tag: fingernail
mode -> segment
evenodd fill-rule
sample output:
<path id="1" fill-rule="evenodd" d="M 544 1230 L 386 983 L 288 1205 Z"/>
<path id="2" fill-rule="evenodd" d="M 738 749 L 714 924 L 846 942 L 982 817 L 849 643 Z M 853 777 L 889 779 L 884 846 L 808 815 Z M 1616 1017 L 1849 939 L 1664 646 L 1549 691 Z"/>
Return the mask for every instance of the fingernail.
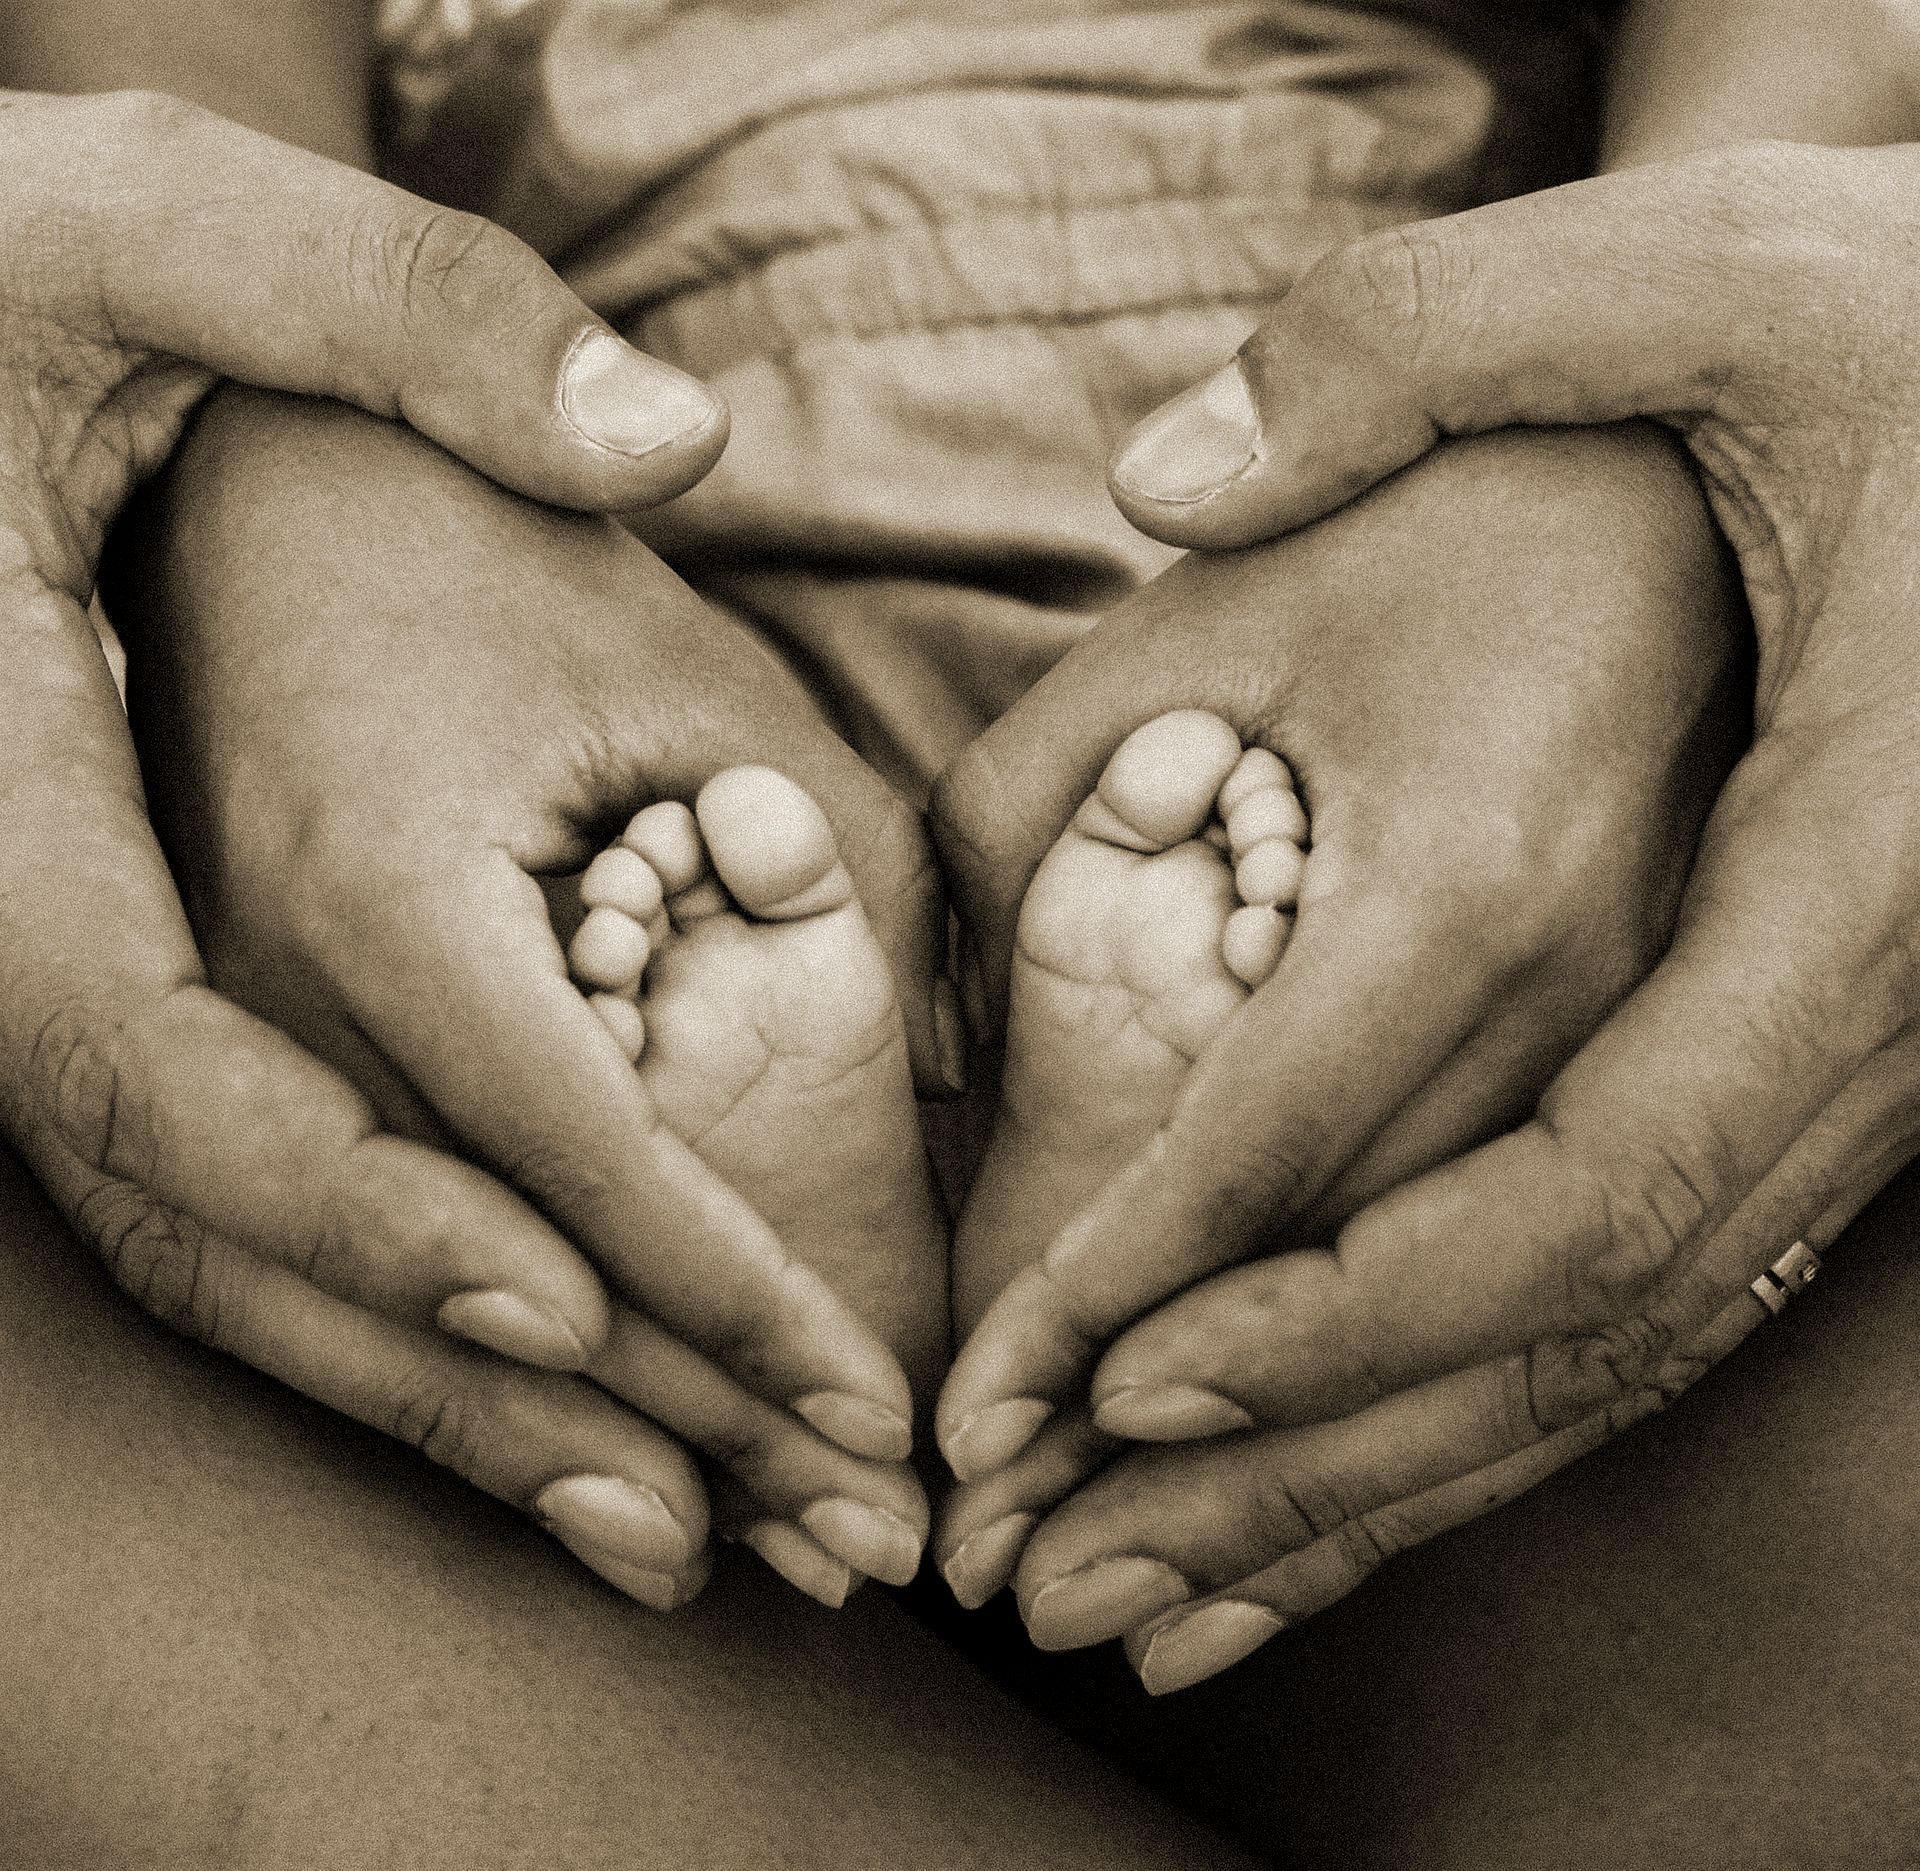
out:
<path id="1" fill-rule="evenodd" d="M 873 1461 L 894 1462 L 906 1460 L 912 1449 L 912 1430 L 909 1421 L 898 1412 L 869 1400 L 832 1392 L 817 1392 L 795 1399 L 794 1412 L 829 1440 L 851 1453 Z"/>
<path id="2" fill-rule="evenodd" d="M 752 1524 L 740 1538 L 775 1571 L 805 1594 L 831 1609 L 841 1608 L 855 1585 L 855 1574 L 847 1564 L 822 1549 L 820 1544 L 789 1522 L 768 1520 Z"/>
<path id="3" fill-rule="evenodd" d="M 1192 1597 L 1192 1586 L 1171 1567 L 1157 1560 L 1133 1556 L 1099 1562 L 1048 1584 L 1022 1606 L 1029 1637 L 1038 1649 L 1050 1651 L 1078 1648 L 1116 1637 L 1143 1621 Z"/>
<path id="4" fill-rule="evenodd" d="M 1125 1439 L 1159 1442 L 1174 1442 L 1205 1438 L 1252 1427 L 1254 1419 L 1245 1409 L 1222 1396 L 1195 1386 L 1126 1386 L 1101 1400 L 1095 1408 L 1095 1425 L 1105 1433 Z"/>
<path id="5" fill-rule="evenodd" d="M 966 1417 L 943 1441 L 943 1452 L 953 1473 L 963 1482 L 979 1480 L 1002 1469 L 1023 1451 L 1054 1412 L 1052 1405 L 1036 1399 L 1018 1398 L 983 1408 Z"/>
<path id="6" fill-rule="evenodd" d="M 617 1552 L 610 1552 L 588 1541 L 564 1541 L 567 1550 L 585 1562 L 611 1585 L 616 1585 L 631 1598 L 636 1598 L 650 1612 L 672 1612 L 682 1601 L 679 1579 L 667 1571 L 650 1571 L 644 1566 L 628 1566 Z"/>
<path id="7" fill-rule="evenodd" d="M 966 1092 L 968 1081 L 969 1045 L 967 1026 L 962 1012 L 958 993 L 953 983 L 943 977 L 935 982 L 932 995 L 932 1012 L 936 1044 L 942 1076 L 949 1089 L 957 1095 Z"/>
<path id="8" fill-rule="evenodd" d="M 1030 1513 L 1012 1513 L 969 1536 L 941 1568 L 955 1599 L 967 1610 L 978 1609 L 1008 1584 L 1038 1517 Z"/>
<path id="9" fill-rule="evenodd" d="M 1125 490 L 1158 501 L 1188 503 L 1213 494 L 1252 466 L 1262 441 L 1259 419 L 1244 373 L 1236 361 L 1150 415 L 1136 428 L 1114 466 L 1112 479 Z"/>
<path id="10" fill-rule="evenodd" d="M 693 1551 L 690 1537 L 659 1494 L 651 1489 L 621 1477 L 588 1474 L 565 1477 L 550 1484 L 536 1496 L 532 1508 L 542 1523 L 570 1544 L 580 1540 L 621 1559 L 625 1564 L 655 1571 L 682 1567 Z"/>
<path id="11" fill-rule="evenodd" d="M 1138 1671 L 1148 1694 L 1161 1695 L 1189 1687 L 1241 1661 L 1286 1627 L 1283 1619 L 1265 1607 L 1241 1601 L 1219 1601 L 1167 1622 L 1152 1636 Z"/>
<path id="12" fill-rule="evenodd" d="M 620 454 L 643 456 L 689 437 L 716 421 L 721 407 L 714 395 L 692 377 L 629 346 L 609 332 L 591 329 L 577 341 L 563 369 L 560 391 L 561 410 L 571 425 L 591 442 Z"/>
<path id="13" fill-rule="evenodd" d="M 833 1497 L 813 1503 L 800 1516 L 801 1525 L 824 1547 L 851 1566 L 889 1585 L 903 1586 L 911 1582 L 919 1568 L 923 1539 L 901 1519 L 881 1508 L 842 1497 Z"/>
<path id="14" fill-rule="evenodd" d="M 436 1315 L 442 1329 L 514 1360 L 553 1370 L 579 1370 L 590 1360 L 583 1340 L 564 1318 L 518 1293 L 499 1288 L 455 1294 L 442 1303 Z"/>

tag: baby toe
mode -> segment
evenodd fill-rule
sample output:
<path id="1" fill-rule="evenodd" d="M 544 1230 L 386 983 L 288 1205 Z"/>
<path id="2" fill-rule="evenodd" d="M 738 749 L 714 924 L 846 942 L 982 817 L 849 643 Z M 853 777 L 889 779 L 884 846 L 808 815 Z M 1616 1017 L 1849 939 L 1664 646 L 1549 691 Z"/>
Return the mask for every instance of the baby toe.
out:
<path id="1" fill-rule="evenodd" d="M 651 954 L 651 942 L 644 927 L 622 910 L 604 904 L 591 908 L 569 945 L 568 956 L 573 975 L 584 985 L 610 993 L 631 993 L 638 985 Z"/>
<path id="2" fill-rule="evenodd" d="M 790 920 L 838 909 L 853 900 L 853 888 L 825 814 L 805 789 L 770 768 L 748 766 L 730 769 L 712 778 L 702 790 L 695 809 L 715 869 L 735 900 L 749 913 L 764 920 Z"/>
<path id="3" fill-rule="evenodd" d="M 1244 904 L 1288 909 L 1297 904 L 1305 870 L 1305 856 L 1299 846 L 1283 838 L 1264 839 L 1239 855 L 1234 868 L 1235 889 Z"/>
<path id="4" fill-rule="evenodd" d="M 1225 924 L 1222 937 L 1222 958 L 1230 972 L 1248 988 L 1257 988 L 1273 975 L 1290 936 L 1293 919 L 1270 905 L 1247 904 L 1233 912 Z"/>
<path id="5" fill-rule="evenodd" d="M 598 853 L 581 878 L 580 899 L 589 910 L 602 907 L 618 910 L 643 926 L 651 924 L 664 906 L 665 893 L 658 872 L 644 857 L 624 844 L 616 844 Z"/>
<path id="6" fill-rule="evenodd" d="M 1181 710 L 1158 717 L 1131 733 L 1110 759 L 1095 794 L 1083 810 L 1082 831 L 1143 852 L 1162 850 L 1199 834 L 1212 815 L 1221 786 L 1242 756 L 1238 734 L 1218 717 L 1200 710 Z"/>
<path id="7" fill-rule="evenodd" d="M 619 843 L 646 861 L 656 875 L 665 897 L 674 898 L 693 888 L 707 873 L 706 853 L 693 812 L 680 801 L 662 801 L 644 809 L 632 818 Z"/>
<path id="8" fill-rule="evenodd" d="M 1219 809 L 1223 817 L 1228 816 L 1249 794 L 1276 789 L 1291 792 L 1293 788 L 1292 774 L 1284 761 L 1264 746 L 1247 747 L 1219 791 Z"/>
<path id="9" fill-rule="evenodd" d="M 1231 807 L 1226 806 L 1224 789 L 1221 802 L 1230 844 L 1235 851 L 1244 851 L 1267 840 L 1282 840 L 1304 846 L 1310 829 L 1305 809 L 1291 785 L 1264 785 L 1240 797 Z"/>

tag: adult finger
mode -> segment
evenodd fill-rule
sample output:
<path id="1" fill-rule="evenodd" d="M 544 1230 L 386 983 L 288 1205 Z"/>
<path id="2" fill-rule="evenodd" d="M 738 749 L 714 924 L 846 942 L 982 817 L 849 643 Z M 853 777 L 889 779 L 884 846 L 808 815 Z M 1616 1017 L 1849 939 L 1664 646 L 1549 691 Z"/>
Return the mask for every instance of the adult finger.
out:
<path id="1" fill-rule="evenodd" d="M 354 1019 L 460 1135 L 581 1244 L 617 1290 L 775 1403 L 791 1407 L 853 1453 L 884 1461 L 904 1459 L 912 1442 L 910 1389 L 896 1359 L 817 1273 L 791 1256 L 768 1224 L 661 1121 L 641 1078 L 568 976 L 539 888 L 503 851 L 438 867 L 426 861 L 407 883 L 368 878 L 364 903 L 329 907 L 355 935 L 331 961 Z"/>
<path id="2" fill-rule="evenodd" d="M 336 1410 L 415 1448 L 469 1482 L 533 1517 L 603 1578 L 652 1610 L 675 1610 L 698 1593 L 708 1572 L 705 1488 L 685 1451 L 650 1423 L 582 1378 L 524 1368 L 324 1294 L 291 1271 L 256 1259 L 130 1184 L 96 1176 L 70 1160 L 67 1172 L 49 1179 L 58 1199 L 117 1216 L 114 1226 L 156 1251 L 193 1253 L 192 1302 L 167 1321 Z"/>
<path id="3" fill-rule="evenodd" d="M 69 1156 L 354 1302 L 419 1325 L 432 1321 L 525 1361 L 569 1369 L 584 1363 L 606 1329 L 605 1297 L 593 1271 L 544 1219 L 467 1163 L 381 1132 L 365 1100 L 305 1051 L 211 992 L 145 814 L 124 721 L 95 633 L 77 606 L 43 591 L 20 599 L 0 622 L 0 641 L 32 630 L 37 653 L 23 664 L 0 781 L 10 808 L 0 829 L 0 868 L 24 884 L 0 903 L 0 943 L 12 985 L 0 1022 L 7 1058 L 7 1129 L 37 1165 Z M 73 1217 L 135 1286 L 155 1278 L 133 1267 L 133 1245 L 95 1213 Z"/>
<path id="4" fill-rule="evenodd" d="M 1900 872 L 1868 812 L 1853 839 L 1831 837 L 1831 800 L 1873 796 L 1864 773 L 1822 771 L 1846 760 L 1762 744 L 1742 766 L 1716 809 L 1670 955 L 1556 1080 L 1527 1126 L 1378 1201 L 1344 1229 L 1336 1251 L 1272 1266 L 1207 1305 L 1258 1304 L 1261 1319 L 1285 1318 L 1286 1352 L 1262 1370 L 1257 1398 L 1264 1421 L 1304 1421 L 1345 1414 L 1380 1393 L 1557 1334 L 1577 1334 L 1641 1317 L 1649 1298 L 1680 1273 L 1849 1083 L 1907 1027 L 1910 1009 L 1904 946 L 1881 933 L 1900 926 Z"/>
<path id="5" fill-rule="evenodd" d="M 829 1609 L 839 1610 L 864 1581 L 864 1574 L 835 1555 L 795 1521 L 771 1513 L 740 1484 L 725 1475 L 709 1478 L 710 1521 L 717 1540 L 746 1546 L 792 1586 Z"/>
<path id="6" fill-rule="evenodd" d="M 979 1480 L 957 1485 L 942 1504 L 931 1553 L 959 1604 L 966 1609 L 977 1609 L 1011 1582 L 1028 1539 L 1043 1516 L 1093 1475 L 1125 1445 L 1097 1429 L 1086 1409 L 1069 1406 L 1056 1413 L 1010 1463 Z"/>
<path id="7" fill-rule="evenodd" d="M 672 1432 L 723 1470 L 755 1505 L 755 1517 L 802 1529 L 813 1543 L 856 1572 L 899 1587 L 909 1583 L 917 1572 L 930 1518 L 924 1490 L 905 1463 L 865 1461 L 819 1436 L 797 1417 L 750 1393 L 701 1354 L 631 1309 L 617 1308 L 607 1342 L 588 1372 L 602 1387 Z M 781 1540 L 778 1549 L 796 1554 L 791 1540 Z"/>
<path id="8" fill-rule="evenodd" d="M 1501 997 L 1508 975 L 1497 950 L 1463 937 L 1451 900 L 1426 888 L 1423 867 L 1389 867 L 1390 887 L 1315 897 L 1311 857 L 1295 934 L 1279 967 L 1193 1066 L 1175 1107 L 1154 1137 L 1057 1235 L 1042 1259 L 1010 1281 L 963 1346 L 939 1402 L 938 1423 L 943 1448 L 963 1479 L 977 1479 L 1008 1453 L 1001 1424 L 1032 1425 L 1087 1376 L 1104 1345 L 1126 1324 L 1194 1281 L 1253 1252 L 1314 1202 L 1408 1098 L 1469 1041 Z M 1216 1431 L 1245 1420 L 1235 1412 L 1209 1425 Z"/>
<path id="9" fill-rule="evenodd" d="M 75 223 L 70 263 L 49 284 L 69 283 L 116 342 L 181 357 L 256 386 L 338 398 L 409 423 L 503 484 L 550 503 L 605 510 L 651 505 L 683 491 L 712 467 L 727 439 L 725 404 L 687 374 L 636 351 L 584 307 L 530 248 L 488 221 L 432 205 L 345 166 L 305 153 L 169 97 L 130 93 L 34 103 L 71 116 L 70 135 L 35 141 L 8 188 L 18 200 L 57 199 Z"/>
<path id="10" fill-rule="evenodd" d="M 1729 1229 L 1715 1245 L 1711 1297 L 1681 1338 L 1628 1365 L 1601 1339 L 1550 1345 L 1431 1380 L 1336 1422 L 1229 1438 L 1191 1449 L 1144 1449 L 1121 1459 L 1041 1525 L 1021 1562 L 1017 1586 L 1029 1628 L 1043 1648 L 1095 1643 L 1165 1614 L 1169 1641 L 1148 1678 L 1155 1688 L 1175 1687 L 1176 1656 L 1188 1682 L 1223 1667 L 1265 1637 L 1350 1590 L 1393 1554 L 1499 1505 L 1676 1398 L 1771 1314 L 1744 1282 L 1776 1252 L 1777 1239 L 1756 1251 L 1752 1230 Z M 1560 1367 L 1557 1379 L 1542 1379 L 1541 1361 Z M 1190 1609 L 1200 1622 L 1171 1635 Z"/>
<path id="11" fill-rule="evenodd" d="M 1834 1099 L 1692 1265 L 1667 1284 L 1638 1320 L 1535 1345 L 1524 1355 L 1439 1378 L 1338 1423 L 1126 1458 L 1042 1528 L 1021 1577 L 1029 1606 L 1058 1581 L 1079 1581 L 1038 1611 L 1043 1633 L 1116 1601 L 1117 1587 L 1187 1589 L 1180 1607 L 1135 1629 L 1128 1652 L 1157 1694 L 1223 1669 L 1273 1633 L 1343 1597 L 1394 1554 L 1501 1505 L 1676 1399 L 1814 1278 L 1806 1248 L 1826 1249 L 1913 1151 L 1920 1038 L 1909 1036 L 1881 1054 Z M 1098 1572 L 1124 1556 L 1126 1570 Z"/>
<path id="12" fill-rule="evenodd" d="M 1251 1492 L 1269 1514 L 1259 1541 L 1248 1542 L 1245 1525 L 1213 1523 L 1214 1547 L 1186 1553 L 1182 1582 L 1198 1582 L 1189 1599 L 1127 1633 L 1126 1651 L 1150 1693 L 1164 1694 L 1192 1685 L 1245 1658 L 1272 1636 L 1339 1601 L 1394 1555 L 1492 1511 L 1526 1492 L 1672 1402 L 1772 1316 L 1773 1307 L 1743 1289 L 1684 1343 L 1604 1383 L 1606 1403 L 1559 1427 L 1539 1421 L 1535 1398 L 1524 1416 L 1512 1411 L 1513 1446 L 1501 1449 L 1498 1397 L 1519 1395 L 1511 1360 L 1446 1377 L 1393 1398 L 1353 1422 L 1352 1447 L 1318 1451 L 1334 1457 L 1334 1470 L 1305 1470 Z M 1446 1390 L 1474 1414 L 1468 1392 L 1485 1392 L 1484 1434 L 1467 1436 L 1449 1451 L 1440 1439 L 1452 1427 L 1445 1409 L 1429 1414 L 1416 1407 Z M 1236 1577 L 1234 1554 L 1257 1550 L 1262 1542 L 1282 1556 Z M 1293 1434 L 1339 1442 L 1343 1424 Z M 1116 1526 L 1107 1535 L 1130 1547 L 1143 1543 Z M 1571 1347 L 1575 1359 L 1590 1359 L 1596 1346 Z M 1231 1466 L 1225 1447 L 1215 1462 Z"/>
<path id="13" fill-rule="evenodd" d="M 1337 1423 L 1232 1437 L 1190 1448 L 1139 1448 L 1116 1461 L 1046 1518 L 1027 1546 L 1014 1585 L 1030 1635 L 1042 1649 L 1074 1648 L 1118 1636 L 1170 1608 L 1256 1574 L 1280 1557 L 1371 1510 L 1488 1463 L 1536 1437 L 1525 1415 L 1523 1361 L 1515 1358 L 1436 1380 Z"/>
<path id="14" fill-rule="evenodd" d="M 1770 146 L 1720 151 L 1601 178 L 1370 236 L 1332 252 L 1302 276 L 1232 364 L 1145 419 L 1123 446 L 1111 470 L 1112 493 L 1134 524 L 1169 543 L 1214 548 L 1245 545 L 1314 520 L 1418 457 L 1443 437 L 1520 424 L 1598 423 L 1639 415 L 1682 417 L 1727 411 L 1756 382 L 1773 389 L 1774 361 L 1795 349 L 1786 326 L 1823 315 L 1802 279 L 1783 302 L 1783 251 L 1805 263 L 1831 249 L 1831 184 L 1866 175 L 1858 154 Z M 1728 318 L 1728 305 L 1781 305 L 1786 319 Z"/>

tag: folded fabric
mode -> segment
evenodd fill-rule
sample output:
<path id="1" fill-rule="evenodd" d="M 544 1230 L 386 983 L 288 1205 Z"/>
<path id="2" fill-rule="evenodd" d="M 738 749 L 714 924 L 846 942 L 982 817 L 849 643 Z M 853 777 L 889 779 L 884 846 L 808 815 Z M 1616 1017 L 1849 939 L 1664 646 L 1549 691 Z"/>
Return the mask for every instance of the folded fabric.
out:
<path id="1" fill-rule="evenodd" d="M 1126 527 L 1106 496 L 1103 467 L 1113 444 L 1147 409 L 1229 357 L 1276 295 L 1327 246 L 1358 233 L 1565 178 L 1585 160 L 1598 30 L 1590 8 L 1450 1 L 1375 7 L 1296 0 L 701 0 L 398 0 L 384 9 L 391 85 L 389 168 L 401 181 L 497 217 L 549 256 L 577 289 L 638 343 L 717 384 L 735 411 L 727 458 L 701 488 L 635 527 L 713 597 L 751 619 L 789 656 L 854 743 L 912 794 L 1107 607 L 1170 556 Z"/>

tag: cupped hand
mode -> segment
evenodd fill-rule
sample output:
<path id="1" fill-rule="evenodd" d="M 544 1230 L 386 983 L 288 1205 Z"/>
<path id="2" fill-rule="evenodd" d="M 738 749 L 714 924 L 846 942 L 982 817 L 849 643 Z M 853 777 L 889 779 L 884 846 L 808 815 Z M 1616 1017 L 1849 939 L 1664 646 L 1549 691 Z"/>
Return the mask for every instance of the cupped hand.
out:
<path id="1" fill-rule="evenodd" d="M 469 1171 L 494 1207 L 451 1227 L 390 1188 L 358 1188 L 356 1212 L 391 1236 L 432 1230 L 429 1253 L 389 1251 L 374 1265 L 345 1237 L 306 1271 L 335 1292 L 413 1323 L 439 1322 L 513 1354 L 523 1347 L 482 1292 L 542 1298 L 591 1268 L 652 1323 L 644 1350 L 623 1310 L 608 1345 L 572 1323 L 576 1366 L 754 1482 L 761 1499 L 791 1481 L 792 1409 L 852 1453 L 840 1492 L 925 1519 L 917 1487 L 903 1469 L 912 1403 L 895 1353 L 661 1117 L 646 1084 L 568 973 L 542 882 L 575 873 L 638 809 L 659 798 L 690 799 L 716 771 L 747 761 L 780 769 L 818 800 L 867 899 L 884 908 L 903 977 L 924 969 L 945 914 L 918 819 L 839 741 L 794 679 L 746 629 L 706 607 L 646 549 L 613 523 L 560 514 L 504 493 L 404 431 L 343 409 L 228 394 L 201 419 L 116 565 L 108 596 L 129 623 L 129 702 L 154 808 L 216 987 L 345 1073 L 382 1112 L 387 1153 L 450 1143 L 493 1168 L 499 1183 Z"/>
<path id="2" fill-rule="evenodd" d="M 318 1058 L 212 989 L 147 815 L 126 722 L 87 607 L 103 537 L 136 483 L 169 454 L 192 407 L 221 375 L 397 414 L 486 472 L 543 500 L 620 510 L 667 498 L 700 477 L 724 444 L 725 410 L 694 381 L 627 348 L 521 244 L 494 229 L 159 96 L 56 98 L 14 93 L 0 100 L 0 638 L 7 650 L 9 711 L 0 774 L 0 1110 L 5 1132 L 123 1285 L 155 1314 L 459 1464 L 496 1492 L 536 1505 L 555 1478 L 585 1473 L 633 1483 L 594 1494 L 602 1528 L 617 1522 L 649 1557 L 639 1594 L 670 1603 L 697 1584 L 708 1511 L 698 1476 L 680 1447 L 619 1403 L 573 1378 L 513 1366 L 416 1322 L 434 1297 L 475 1281 L 495 1296 L 467 1307 L 467 1323 L 540 1363 L 579 1364 L 612 1329 L 598 1280 L 548 1223 L 476 1168 L 381 1132 L 368 1104 Z M 391 1307 L 391 1316 L 336 1297 L 324 1285 Z"/>
<path id="3" fill-rule="evenodd" d="M 1112 1451 L 1111 1435 L 1194 1434 L 1198 1385 L 1128 1361 L 1137 1342 L 1198 1305 L 1260 1374 L 1291 1372 L 1293 1333 L 1342 1265 L 1322 1244 L 1338 1221 L 1383 1191 L 1513 1124 L 1664 948 L 1697 829 L 1739 743 L 1740 639 L 1716 540 L 1679 453 L 1649 429 L 1580 437 L 1497 437 L 1453 449 L 1318 527 L 1243 555 L 1193 555 L 1105 621 L 965 757 L 941 788 L 936 821 L 994 980 L 1003 979 L 1017 910 L 1034 868 L 1120 739 L 1144 719 L 1178 707 L 1206 708 L 1288 760 L 1312 822 L 1294 935 L 1277 968 L 1200 1055 L 1159 1131 L 1003 1290 L 962 1350 L 941 1400 L 938 1426 L 966 1481 L 939 1540 L 944 1560 L 997 1522 L 1042 1511 Z M 967 1421 L 997 1410 L 1031 1424 L 1034 1402 L 1060 1412 L 1024 1453 L 1003 1441 L 985 1462 Z M 1198 1287 L 1107 1347 L 1143 1314 L 1234 1261 L 1294 1242 L 1314 1245 Z M 1212 1396 L 1216 1429 L 1248 1422 L 1237 1391 Z M 1097 1426 L 1076 1408 L 1091 1383 Z"/>
<path id="4" fill-rule="evenodd" d="M 1136 1634 L 1133 1651 L 1166 1688 L 1197 1678 L 1355 1584 L 1386 1555 L 1509 1495 L 1672 1394 L 1766 1314 L 1743 1289 L 1797 1238 L 1823 1248 L 1912 1153 L 1920 1133 L 1920 988 L 1911 934 L 1920 902 L 1911 595 L 1920 576 L 1910 525 L 1920 421 L 1910 241 L 1920 153 L 1761 147 L 1690 158 L 1395 232 L 1336 253 L 1304 279 L 1227 375 L 1149 420 L 1115 470 L 1115 490 L 1136 521 L 1179 544 L 1240 545 L 1312 519 L 1453 435 L 1518 423 L 1569 424 L 1650 415 L 1685 441 L 1744 582 L 1758 642 L 1754 740 L 1713 809 L 1668 955 L 1551 1084 L 1520 1128 L 1387 1196 L 1347 1225 L 1330 1260 L 1300 1255 L 1197 1291 L 1116 1346 L 1101 1382 L 1194 1386 L 1232 1397 L 1257 1421 L 1287 1425 L 1264 1439 L 1267 1527 L 1206 1530 L 1176 1560 L 1189 1587 L 1211 1596 Z M 1114 1502 L 1090 1547 L 1074 1534 L 1050 1558 L 1067 1568 L 1140 1537 Z"/>

